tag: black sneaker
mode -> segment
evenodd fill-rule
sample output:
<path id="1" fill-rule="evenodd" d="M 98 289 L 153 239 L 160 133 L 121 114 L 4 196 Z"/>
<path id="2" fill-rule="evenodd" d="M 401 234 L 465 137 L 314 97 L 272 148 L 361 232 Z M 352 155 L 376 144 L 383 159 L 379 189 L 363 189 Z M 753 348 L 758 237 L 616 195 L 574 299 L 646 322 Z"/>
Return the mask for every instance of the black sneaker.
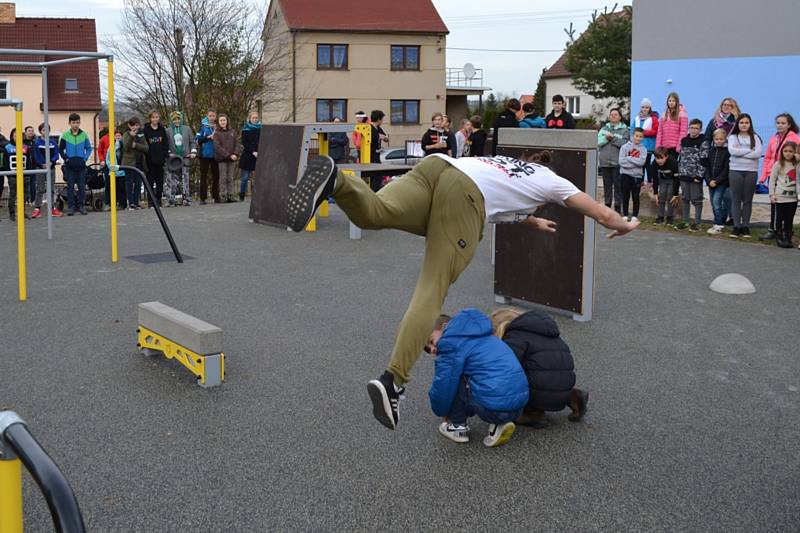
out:
<path id="1" fill-rule="evenodd" d="M 735 238 L 739 238 L 739 237 L 741 233 L 741 229 L 737 227 L 734 227 L 730 235 L 730 237 Z"/>
<path id="2" fill-rule="evenodd" d="M 751 238 L 751 234 L 749 229 L 750 228 L 745 226 L 740 229 L 740 236 L 744 238 Z"/>
<path id="3" fill-rule="evenodd" d="M 318 207 L 330 195 L 334 188 L 336 168 L 332 159 L 327 156 L 316 156 L 310 159 L 303 175 L 289 195 L 287 205 L 287 216 L 290 229 L 296 232 L 302 232 L 313 217 Z"/>
<path id="4" fill-rule="evenodd" d="M 667 217 L 666 220 L 666 224 L 669 225 L 673 225 L 673 217 Z"/>
<path id="5" fill-rule="evenodd" d="M 674 224 L 674 226 L 673 227 L 678 230 L 682 230 L 687 228 L 689 225 L 685 222 L 681 222 Z"/>
<path id="6" fill-rule="evenodd" d="M 689 231 L 692 232 L 698 232 L 699 230 L 700 229 L 698 224 L 694 223 L 692 223 L 689 227 Z"/>
<path id="7" fill-rule="evenodd" d="M 399 412 L 398 407 L 399 401 L 403 396 L 405 389 L 401 387 L 398 391 L 395 387 L 393 375 L 387 371 L 377 379 L 370 381 L 367 386 L 368 392 L 373 405 L 373 415 L 381 424 L 390 429 L 394 430 L 398 424 L 399 418 Z"/>
<path id="8" fill-rule="evenodd" d="M 763 234 L 759 237 L 759 241 L 773 240 L 776 239 L 777 233 L 772 229 L 768 229 L 768 231 Z"/>
<path id="9" fill-rule="evenodd" d="M 655 224 L 660 224 L 664 223 L 664 217 L 662 216 L 658 216 L 655 220 Z"/>

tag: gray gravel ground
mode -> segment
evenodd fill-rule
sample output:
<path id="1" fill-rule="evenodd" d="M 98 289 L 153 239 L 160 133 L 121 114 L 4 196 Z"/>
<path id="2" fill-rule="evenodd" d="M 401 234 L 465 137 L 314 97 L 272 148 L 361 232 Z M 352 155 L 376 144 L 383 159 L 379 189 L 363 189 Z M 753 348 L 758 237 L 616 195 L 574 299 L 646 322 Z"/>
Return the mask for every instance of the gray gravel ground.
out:
<path id="1" fill-rule="evenodd" d="M 582 324 L 558 317 L 563 335 L 576 355 L 579 384 L 591 392 L 590 411 L 584 423 L 570 424 L 563 413 L 553 415 L 547 430 L 520 428 L 508 446 L 488 450 L 480 443 L 486 424 L 473 422 L 473 442 L 460 446 L 440 438 L 426 399 L 433 366 L 427 355 L 419 360 L 398 431 L 390 432 L 373 420 L 364 384 L 386 366 L 395 329 L 413 289 L 424 247 L 421 238 L 396 232 L 366 232 L 364 241 L 348 241 L 346 219 L 336 208 L 317 233 L 297 235 L 246 221 L 246 204 L 166 210 L 180 250 L 196 258 L 185 263 L 139 264 L 124 256 L 170 250 L 151 211 L 120 213 L 120 263 L 111 264 L 107 216 L 94 214 L 55 221 L 57 241 L 46 241 L 45 220 L 28 222 L 29 302 L 17 302 L 14 227 L 4 218 L 0 226 L 0 404 L 17 411 L 64 470 L 76 492 L 90 532 L 196 532 L 437 530 L 590 531 L 797 531 L 800 526 L 798 311 L 800 307 L 800 252 L 716 240 L 642 231 L 622 239 L 598 241 L 595 320 Z M 157 299 L 224 328 L 228 378 L 218 390 L 202 390 L 177 363 L 144 357 L 135 350 L 136 304 Z M 451 290 L 445 309 L 493 308 L 489 242 L 486 238 L 476 259 Z M 711 279 L 726 271 L 748 275 L 759 291 L 752 296 L 724 296 L 707 290 Z M 48 531 L 50 517 L 34 485 L 26 478 L 26 531 Z"/>

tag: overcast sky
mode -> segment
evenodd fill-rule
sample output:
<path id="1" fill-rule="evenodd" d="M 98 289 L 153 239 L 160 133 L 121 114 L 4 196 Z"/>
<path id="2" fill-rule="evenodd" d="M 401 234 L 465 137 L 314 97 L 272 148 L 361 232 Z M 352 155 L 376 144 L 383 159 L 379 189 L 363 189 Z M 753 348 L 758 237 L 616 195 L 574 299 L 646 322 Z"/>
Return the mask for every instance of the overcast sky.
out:
<path id="1" fill-rule="evenodd" d="M 484 84 L 497 92 L 516 95 L 534 92 L 539 73 L 557 59 L 564 47 L 567 37 L 563 29 L 573 23 L 578 34 L 585 29 L 593 10 L 613 7 L 615 3 L 592 0 L 572 0 L 568 2 L 503 0 L 482 1 L 470 0 L 432 0 L 450 30 L 447 40 L 447 67 L 461 67 L 468 62 L 484 70 Z M 96 19 L 100 41 L 118 28 L 123 0 L 16 0 L 18 16 L 87 17 Z M 544 52 L 520 52 L 455 50 L 455 48 L 467 48 L 501 50 L 549 50 Z"/>

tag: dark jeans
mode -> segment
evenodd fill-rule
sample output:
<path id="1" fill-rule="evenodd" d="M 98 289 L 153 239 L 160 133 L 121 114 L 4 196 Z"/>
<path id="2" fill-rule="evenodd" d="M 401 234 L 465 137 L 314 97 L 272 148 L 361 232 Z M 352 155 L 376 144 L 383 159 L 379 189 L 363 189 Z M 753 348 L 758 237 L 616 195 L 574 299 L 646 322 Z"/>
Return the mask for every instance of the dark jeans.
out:
<path id="1" fill-rule="evenodd" d="M 212 176 L 211 192 L 212 198 L 217 202 L 221 201 L 219 194 L 219 169 L 218 162 L 213 159 L 207 159 L 201 158 L 199 162 L 200 168 L 200 186 L 199 197 L 201 201 L 205 201 L 207 197 L 207 176 L 210 169 Z"/>
<path id="2" fill-rule="evenodd" d="M 117 199 L 117 203 L 119 208 L 123 209 L 127 207 L 127 203 L 126 182 L 125 177 L 117 174 L 115 178 L 116 182 Z"/>
<path id="3" fill-rule="evenodd" d="M 604 202 L 606 206 L 611 207 L 613 202 L 614 209 L 619 213 L 621 209 L 622 197 L 620 171 L 619 167 L 601 167 L 599 170 L 603 180 L 604 194 Z"/>
<path id="4" fill-rule="evenodd" d="M 110 182 L 110 171 L 108 166 L 104 166 L 102 172 L 103 173 L 105 186 L 104 191 L 104 198 L 106 206 L 110 206 L 111 185 Z"/>
<path id="5" fill-rule="evenodd" d="M 793 220 L 797 210 L 798 205 L 797 200 L 792 202 L 777 203 L 773 204 L 775 212 L 775 231 L 779 232 L 786 232 L 790 234 L 793 232 Z"/>
<path id="6" fill-rule="evenodd" d="M 148 162 L 147 178 L 153 190 L 156 201 L 160 206 L 163 193 L 164 183 L 164 163 L 160 164 Z"/>
<path id="7" fill-rule="evenodd" d="M 139 205 L 141 185 L 141 179 L 138 173 L 131 171 L 127 171 L 125 177 L 125 186 L 126 196 L 129 206 L 133 207 Z"/>
<path id="8" fill-rule="evenodd" d="M 483 407 L 473 400 L 470 388 L 463 377 L 462 377 L 460 386 L 447 417 L 451 423 L 458 425 L 465 424 L 468 418 L 476 415 L 482 420 L 491 424 L 501 424 L 516 420 L 522 412 L 522 408 L 512 411 L 492 411 Z"/>
<path id="9" fill-rule="evenodd" d="M 714 224 L 720 226 L 724 225 L 726 220 L 730 213 L 731 203 L 729 189 L 727 185 L 719 185 L 714 188 L 709 188 L 712 206 L 714 214 Z"/>
<path id="10" fill-rule="evenodd" d="M 625 174 L 621 174 L 622 196 L 622 212 L 623 216 L 628 216 L 629 212 L 628 209 L 631 198 L 633 202 L 633 207 L 632 216 L 638 217 L 640 205 L 640 195 L 643 178 L 631 176 Z"/>
<path id="11" fill-rule="evenodd" d="M 67 193 L 68 209 L 73 212 L 77 209 L 83 211 L 85 208 L 86 173 L 87 173 L 86 167 L 76 170 L 68 168 L 66 165 L 62 169 L 67 186 Z M 77 197 L 77 204 L 76 206 L 75 189 L 76 184 L 78 188 Z"/>
<path id="12" fill-rule="evenodd" d="M 35 202 L 37 190 L 37 175 L 29 175 L 26 180 L 28 185 L 29 196 L 29 200 L 32 204 Z"/>

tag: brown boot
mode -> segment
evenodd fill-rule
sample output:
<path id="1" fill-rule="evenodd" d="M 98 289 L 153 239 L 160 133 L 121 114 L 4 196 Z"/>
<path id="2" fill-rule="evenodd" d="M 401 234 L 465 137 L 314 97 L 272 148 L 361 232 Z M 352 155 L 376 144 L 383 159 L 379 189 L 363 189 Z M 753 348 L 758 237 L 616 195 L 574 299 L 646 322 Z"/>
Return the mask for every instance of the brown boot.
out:
<path id="1" fill-rule="evenodd" d="M 528 408 L 526 407 L 515 422 L 517 424 L 532 427 L 536 429 L 541 429 L 547 426 L 547 422 L 544 411 L 537 409 Z"/>
<path id="2" fill-rule="evenodd" d="M 577 422 L 581 420 L 586 413 L 588 406 L 588 399 L 589 395 L 588 392 L 582 391 L 580 389 L 574 388 L 571 392 L 569 406 L 572 412 L 568 416 L 568 420 L 572 422 Z"/>

